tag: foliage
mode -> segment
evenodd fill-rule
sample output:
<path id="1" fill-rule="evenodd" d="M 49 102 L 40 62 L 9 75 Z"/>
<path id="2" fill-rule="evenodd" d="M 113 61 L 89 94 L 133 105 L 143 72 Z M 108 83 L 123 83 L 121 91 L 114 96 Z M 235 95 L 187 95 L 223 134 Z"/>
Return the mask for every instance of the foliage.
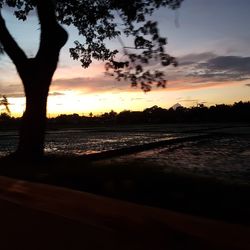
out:
<path id="1" fill-rule="evenodd" d="M 172 108 L 166 109 L 156 106 L 151 107 L 146 109 L 142 111 L 133 111 L 125 110 L 118 113 L 111 111 L 98 116 L 80 116 L 76 114 L 70 115 L 61 115 L 55 118 L 49 119 L 49 124 L 53 124 L 64 125 L 66 124 L 71 125 L 75 124 L 82 125 L 90 125 L 113 124 L 136 124 L 169 123 L 179 123 L 216 122 L 250 122 L 250 102 L 237 102 L 232 105 L 228 105 L 222 104 L 209 107 L 203 106 L 205 105 L 190 107 L 191 108 L 179 107 L 175 110 Z"/>
<path id="2" fill-rule="evenodd" d="M 88 125 L 115 124 L 141 124 L 164 123 L 183 123 L 216 122 L 250 122 L 250 102 L 237 102 L 232 105 L 228 105 L 222 104 L 209 107 L 203 106 L 205 105 L 190 107 L 191 108 L 179 107 L 175 110 L 172 108 L 166 109 L 156 106 L 151 107 L 146 109 L 142 111 L 132 111 L 126 110 L 119 113 L 112 111 L 103 114 L 99 116 L 93 116 L 89 117 L 73 115 L 61 115 L 56 118 L 52 118 L 48 123 L 53 124 L 64 125 L 66 120 L 68 124 Z"/>
<path id="3" fill-rule="evenodd" d="M 179 8 L 183 0 L 128 0 L 124 1 L 108 0 L 56 0 L 56 11 L 58 21 L 66 25 L 72 25 L 77 28 L 80 36 L 82 36 L 81 41 L 75 41 L 75 47 L 70 49 L 70 55 L 75 60 L 79 60 L 84 68 L 88 67 L 92 63 L 93 59 L 98 60 L 107 61 L 106 66 L 107 73 L 113 76 L 118 80 L 126 80 L 131 82 L 132 86 L 140 85 L 144 91 L 149 91 L 154 83 L 159 87 L 165 87 L 166 83 L 164 71 L 150 69 L 147 65 L 154 64 L 159 61 L 162 66 L 177 65 L 176 59 L 165 52 L 166 38 L 161 37 L 158 28 L 157 22 L 151 20 L 153 12 L 162 7 L 168 7 L 172 9 Z M 0 8 L 5 4 L 14 8 L 14 13 L 17 18 L 21 20 L 25 20 L 30 12 L 36 5 L 36 0 L 0 0 Z M 122 61 L 119 61 L 115 58 L 119 51 L 108 48 L 106 40 L 118 38 L 123 48 L 124 57 Z M 126 47 L 120 36 L 133 39 L 133 47 Z"/>
<path id="4" fill-rule="evenodd" d="M 0 107 L 2 104 L 5 108 L 8 114 L 10 114 L 11 113 L 9 107 L 9 103 L 6 96 L 2 96 L 2 99 L 0 99 Z"/>
<path id="5" fill-rule="evenodd" d="M 164 124 L 173 123 L 214 123 L 220 122 L 224 123 L 233 122 L 250 122 L 250 102 L 238 102 L 231 105 L 222 104 L 209 107 L 203 106 L 197 106 L 188 108 L 180 107 L 174 110 L 174 108 L 166 109 L 156 106 L 151 107 L 141 111 L 133 111 L 125 110 L 118 113 L 113 111 L 107 112 L 101 115 L 94 115 L 91 113 L 87 116 L 79 116 L 78 114 L 66 115 L 58 115 L 60 116 L 48 119 L 48 124 L 50 128 L 74 127 L 107 125 L 128 124 L 149 124 L 166 123 Z M 0 125 L 4 121 L 9 121 L 8 126 L 12 125 L 14 126 L 18 124 L 20 120 L 19 118 L 10 118 L 8 114 L 2 114 L 0 117 Z"/>

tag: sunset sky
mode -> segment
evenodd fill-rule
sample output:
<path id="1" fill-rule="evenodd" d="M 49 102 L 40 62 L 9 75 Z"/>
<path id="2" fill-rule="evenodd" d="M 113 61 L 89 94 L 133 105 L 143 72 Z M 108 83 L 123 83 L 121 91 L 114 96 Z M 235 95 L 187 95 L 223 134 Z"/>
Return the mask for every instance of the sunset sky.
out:
<path id="1" fill-rule="evenodd" d="M 76 30 L 66 27 L 71 37 L 61 53 L 60 60 L 50 91 L 48 106 L 48 115 L 53 116 L 63 113 L 76 113 L 88 115 L 89 111 L 97 114 L 112 110 L 119 111 L 126 110 L 141 110 L 156 105 L 167 109 L 177 102 L 187 107 L 203 103 L 208 106 L 222 103 L 231 104 L 237 101 L 250 101 L 250 32 L 249 28 L 250 20 L 250 0 L 185 0 L 178 12 L 164 9 L 157 12 L 155 16 L 160 25 L 161 35 L 168 37 L 167 52 L 178 58 L 179 64 L 178 68 L 166 67 L 168 83 L 166 89 L 154 89 L 145 95 L 139 88 L 131 88 L 129 82 L 118 82 L 104 74 L 104 64 L 96 61 L 87 69 L 83 69 L 79 62 L 72 60 L 69 55 L 69 50 L 75 40 L 79 39 Z M 0 95 L 6 94 L 9 99 L 12 115 L 20 116 L 24 109 L 25 101 L 21 82 L 12 63 L 8 57 L 0 54 Z M 3 10 L 3 15 L 10 31 L 29 57 L 34 56 L 38 48 L 39 40 L 39 25 L 36 15 L 32 15 L 26 22 L 17 21 L 9 10 Z M 109 46 L 121 48 L 117 40 L 109 42 Z M 154 67 L 161 67 L 159 64 Z"/>

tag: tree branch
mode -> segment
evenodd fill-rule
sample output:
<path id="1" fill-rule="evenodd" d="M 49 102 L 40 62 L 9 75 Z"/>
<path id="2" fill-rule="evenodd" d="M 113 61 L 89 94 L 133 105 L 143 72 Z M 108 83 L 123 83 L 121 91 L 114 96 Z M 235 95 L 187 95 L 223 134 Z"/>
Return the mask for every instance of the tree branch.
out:
<path id="1" fill-rule="evenodd" d="M 53 0 L 37 0 L 37 11 L 41 27 L 40 47 L 39 48 L 36 58 L 43 58 L 47 59 L 50 56 L 58 55 L 60 50 L 65 44 L 68 38 L 68 34 L 67 33 L 61 25 L 57 22 L 55 10 L 55 6 L 52 1 Z"/>
<path id="2" fill-rule="evenodd" d="M 5 24 L 5 22 L 0 11 L 0 41 L 3 47 L 4 51 L 5 51 L 16 66 L 18 71 L 20 68 L 27 59 L 27 57 L 23 50 L 20 48 L 14 39 L 9 32 Z"/>
<path id="3" fill-rule="evenodd" d="M 47 30 L 50 28 L 54 28 L 54 26 L 58 24 L 56 19 L 55 10 L 55 6 L 52 1 L 53 0 L 37 0 L 37 11 L 41 27 L 42 30 Z"/>

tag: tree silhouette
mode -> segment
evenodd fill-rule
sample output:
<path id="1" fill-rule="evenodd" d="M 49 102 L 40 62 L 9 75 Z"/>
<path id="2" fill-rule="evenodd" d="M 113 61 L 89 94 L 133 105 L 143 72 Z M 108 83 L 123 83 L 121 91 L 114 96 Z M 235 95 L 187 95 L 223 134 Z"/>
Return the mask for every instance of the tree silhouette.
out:
<path id="1" fill-rule="evenodd" d="M 0 101 L 0 107 L 2 104 L 5 108 L 8 114 L 10 114 L 11 113 L 9 107 L 9 103 L 6 96 L 4 95 L 3 95 L 1 100 Z"/>
<path id="2" fill-rule="evenodd" d="M 140 85 L 143 91 L 149 91 L 154 83 L 159 87 L 165 87 L 166 83 L 164 73 L 159 70 L 151 70 L 144 66 L 155 60 L 161 62 L 162 66 L 177 65 L 176 59 L 165 52 L 166 39 L 161 37 L 156 22 L 150 19 L 155 10 L 161 7 L 178 8 L 183 0 L 128 0 L 124 1 L 108 0 L 103 1 L 97 0 L 0 0 L 0 9 L 6 5 L 13 8 L 13 12 L 18 19 L 25 20 L 31 11 L 36 7 L 41 27 L 40 44 L 37 54 L 34 58 L 28 58 L 10 34 L 0 12 L 0 52 L 5 52 L 12 60 L 23 83 L 26 99 L 26 108 L 22 118 L 22 124 L 20 130 L 20 138 L 16 156 L 27 158 L 41 158 L 44 153 L 44 141 L 46 118 L 46 108 L 48 93 L 52 78 L 57 66 L 60 51 L 68 39 L 68 34 L 60 24 L 75 26 L 83 38 L 83 42 L 75 41 L 75 47 L 70 49 L 70 55 L 75 60 L 79 60 L 85 69 L 91 64 L 93 59 L 106 61 L 106 69 L 108 74 L 113 75 L 117 80 L 126 79 L 134 86 Z M 119 53 L 118 50 L 110 50 L 107 46 L 107 40 L 117 37 L 123 46 L 124 60 L 119 62 L 115 56 Z M 133 46 L 125 46 L 121 35 L 133 38 Z"/>

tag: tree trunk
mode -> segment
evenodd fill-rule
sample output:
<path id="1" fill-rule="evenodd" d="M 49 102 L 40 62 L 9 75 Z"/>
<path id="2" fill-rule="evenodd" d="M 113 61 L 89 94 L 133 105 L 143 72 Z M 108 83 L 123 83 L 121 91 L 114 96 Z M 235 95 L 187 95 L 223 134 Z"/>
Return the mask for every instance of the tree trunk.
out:
<path id="1" fill-rule="evenodd" d="M 35 84 L 38 83 L 34 80 L 32 87 L 25 90 L 26 98 L 26 108 L 24 113 L 22 119 L 21 127 L 19 133 L 19 143 L 18 148 L 16 153 L 18 157 L 23 158 L 27 160 L 39 159 L 43 157 L 44 153 L 44 146 L 46 123 L 46 110 L 47 100 L 50 82 L 45 82 L 41 85 L 42 84 Z M 28 84 L 24 83 L 25 87 Z"/>
<path id="2" fill-rule="evenodd" d="M 49 89 L 53 75 L 57 67 L 57 65 L 61 48 L 66 44 L 68 37 L 67 33 L 62 26 L 59 25 L 56 19 L 55 9 L 52 0 L 37 0 L 37 11 L 40 22 L 41 29 L 40 46 L 35 58 L 28 58 L 21 48 L 18 45 L 7 29 L 5 22 L 0 13 L 0 40 L 6 53 L 9 55 L 16 67 L 24 86 L 26 98 L 26 109 L 22 118 L 22 122 L 20 130 L 20 136 L 18 148 L 15 155 L 26 160 L 39 159 L 44 156 L 44 145 L 46 121 L 46 108 Z"/>

